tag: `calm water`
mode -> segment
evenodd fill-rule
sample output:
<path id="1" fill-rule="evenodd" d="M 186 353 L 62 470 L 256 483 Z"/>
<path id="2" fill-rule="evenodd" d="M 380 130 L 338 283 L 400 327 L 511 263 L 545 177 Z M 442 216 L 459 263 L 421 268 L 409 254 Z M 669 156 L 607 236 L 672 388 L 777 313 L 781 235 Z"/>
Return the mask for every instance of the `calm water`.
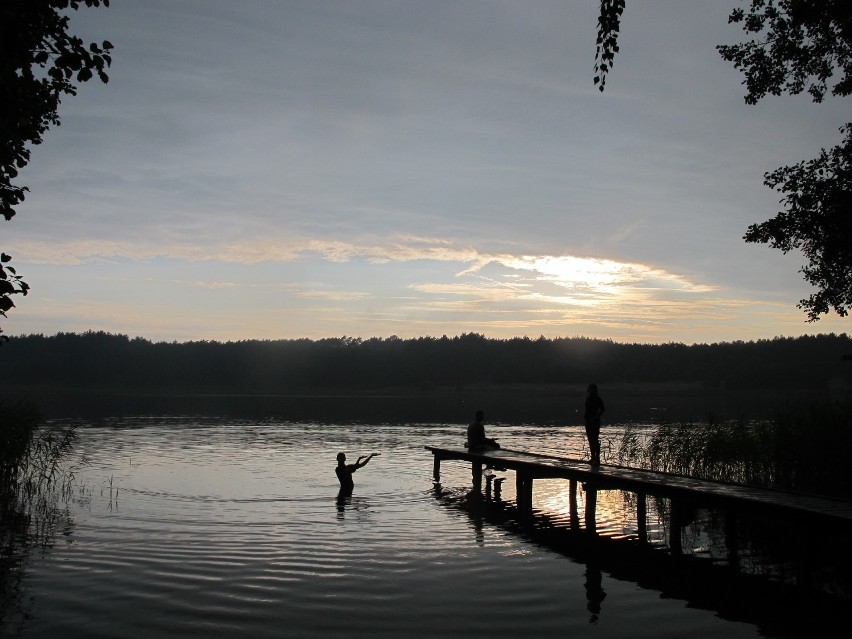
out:
<path id="1" fill-rule="evenodd" d="M 432 458 L 423 445 L 459 445 L 464 438 L 462 425 L 338 425 L 159 417 L 100 421 L 96 427 L 82 422 L 75 459 L 75 488 L 50 546 L 32 549 L 18 570 L 19 583 L 2 584 L 11 594 L 0 635 L 42 637 L 444 637 L 748 637 L 767 636 L 768 624 L 671 595 L 653 579 L 633 578 L 558 551 L 517 530 L 510 521 L 493 521 L 467 502 L 470 466 L 445 461 L 439 497 L 432 482 Z M 581 429 L 573 427 L 488 427 L 507 448 L 579 453 L 582 445 Z M 615 538 L 632 534 L 635 524 L 620 492 L 598 497 L 597 531 Z M 382 453 L 355 475 L 356 489 L 351 499 L 338 503 L 334 456 L 342 449 L 351 457 L 370 452 Z M 534 501 L 558 520 L 567 513 L 567 482 L 538 481 Z M 513 499 L 513 476 L 507 472 L 503 497 Z M 648 529 L 653 540 L 663 535 L 653 514 Z"/>

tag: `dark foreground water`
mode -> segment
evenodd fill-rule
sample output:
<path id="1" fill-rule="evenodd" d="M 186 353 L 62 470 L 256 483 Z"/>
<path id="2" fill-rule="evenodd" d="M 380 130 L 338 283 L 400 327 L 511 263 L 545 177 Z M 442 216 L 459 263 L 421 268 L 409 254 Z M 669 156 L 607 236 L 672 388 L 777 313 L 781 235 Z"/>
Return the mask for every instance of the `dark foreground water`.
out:
<path id="1" fill-rule="evenodd" d="M 708 637 L 809 636 L 826 625 L 825 609 L 792 606 L 789 591 L 742 589 L 754 599 L 745 600 L 723 581 L 710 585 L 705 570 L 668 572 L 663 563 L 644 570 L 630 555 L 589 554 L 582 545 L 552 545 L 530 531 L 525 533 L 512 519 L 513 477 L 508 472 L 504 492 L 508 507 L 497 511 L 479 508 L 468 497 L 470 466 L 446 461 L 440 486 L 432 485 L 432 458 L 423 445 L 459 445 L 464 437 L 459 425 L 347 425 L 154 417 L 100 420 L 97 427 L 81 420 L 78 450 L 71 461 L 75 479 L 67 510 L 55 521 L 56 532 L 45 547 L 22 544 L 3 585 L 5 607 L 0 632 L 3 636 L 64 637 L 494 637 Z M 488 427 L 509 448 L 579 454 L 583 443 L 579 427 Z M 615 541 L 632 536 L 636 525 L 621 493 L 609 491 L 598 496 L 597 530 Z M 382 454 L 355 474 L 356 490 L 350 499 L 339 501 L 334 470 L 336 452 Z M 558 525 L 568 514 L 568 482 L 538 481 L 534 501 Z M 649 533 L 653 541 L 665 538 L 660 524 L 650 512 Z M 698 536 L 689 548 L 700 554 L 705 540 Z"/>

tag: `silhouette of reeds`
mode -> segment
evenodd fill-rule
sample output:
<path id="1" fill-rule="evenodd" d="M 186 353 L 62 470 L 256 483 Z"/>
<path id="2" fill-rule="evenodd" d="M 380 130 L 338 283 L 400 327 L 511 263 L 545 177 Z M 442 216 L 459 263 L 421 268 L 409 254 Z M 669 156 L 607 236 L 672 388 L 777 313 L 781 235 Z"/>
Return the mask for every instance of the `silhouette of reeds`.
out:
<path id="1" fill-rule="evenodd" d="M 60 515 L 57 503 L 70 497 L 73 472 L 62 466 L 62 459 L 71 449 L 76 439 L 75 427 L 57 429 L 46 426 L 37 411 L 27 403 L 5 404 L 0 402 L 0 631 L 3 627 L 7 611 L 14 609 L 20 594 L 21 566 L 33 547 L 46 547 L 53 538 Z"/>
<path id="2" fill-rule="evenodd" d="M 72 448 L 76 439 L 75 427 L 56 429 L 44 425 L 38 412 L 29 404 L 19 403 L 11 405 L 0 403 L 0 558 L 9 558 L 33 543 L 47 543 L 56 517 L 56 503 L 69 496 L 73 473 L 62 466 L 62 459 Z"/>
<path id="3" fill-rule="evenodd" d="M 12 405 L 0 405 L 0 512 L 6 513 L 12 510 L 28 509 L 40 502 L 67 491 L 70 477 L 61 467 L 61 460 L 76 442 L 76 429 L 72 427 L 65 429 L 55 429 L 44 426 L 38 413 L 30 404 L 19 403 Z"/>
<path id="4" fill-rule="evenodd" d="M 852 450 L 852 400 L 790 405 L 777 409 L 772 419 L 767 421 L 723 421 L 662 423 L 648 434 L 629 427 L 621 437 L 616 455 L 621 464 L 702 478 L 810 492 L 848 498 L 852 498 L 852 475 L 848 471 Z"/>

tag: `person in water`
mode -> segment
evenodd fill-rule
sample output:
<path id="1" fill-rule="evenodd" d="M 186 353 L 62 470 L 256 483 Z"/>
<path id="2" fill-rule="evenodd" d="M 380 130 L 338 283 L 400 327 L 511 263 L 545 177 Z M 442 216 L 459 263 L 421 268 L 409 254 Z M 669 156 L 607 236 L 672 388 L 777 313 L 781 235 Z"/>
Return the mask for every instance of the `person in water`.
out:
<path id="1" fill-rule="evenodd" d="M 380 453 L 374 453 L 364 456 L 360 456 L 354 464 L 346 464 L 346 457 L 345 453 L 341 452 L 337 456 L 337 461 L 336 474 L 339 480 L 342 493 L 351 494 L 354 488 L 353 473 L 358 469 L 366 465 L 373 457 Z"/>
<path id="2" fill-rule="evenodd" d="M 467 431 L 467 440 L 466 444 L 468 448 L 501 448 L 497 441 L 486 437 L 483 420 L 484 420 L 484 413 L 481 409 L 475 412 L 475 420 L 469 424 Z"/>
<path id="3" fill-rule="evenodd" d="M 585 428 L 588 440 L 591 458 L 591 465 L 600 465 L 600 439 L 601 417 L 605 410 L 603 401 L 599 395 L 597 385 L 593 383 L 588 385 L 584 411 Z"/>

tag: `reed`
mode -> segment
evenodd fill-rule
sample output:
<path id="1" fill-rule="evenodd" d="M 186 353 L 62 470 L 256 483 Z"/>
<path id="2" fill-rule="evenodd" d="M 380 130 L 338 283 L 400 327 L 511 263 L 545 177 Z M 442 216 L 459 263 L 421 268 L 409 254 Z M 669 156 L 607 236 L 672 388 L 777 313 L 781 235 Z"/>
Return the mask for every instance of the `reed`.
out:
<path id="1" fill-rule="evenodd" d="M 22 569 L 33 548 L 45 547 L 51 543 L 62 514 L 57 506 L 60 500 L 69 498 L 74 474 L 62 465 L 62 459 L 71 449 L 76 438 L 75 428 L 55 429 L 45 425 L 35 408 L 26 403 L 8 404 L 0 403 L 0 635 L 4 628 L 8 611 L 20 609 Z"/>
<path id="2" fill-rule="evenodd" d="M 852 400 L 789 405 L 778 408 L 770 421 L 709 421 L 701 423 L 662 423 L 649 433 L 628 427 L 619 441 L 616 454 L 619 463 L 661 471 L 703 478 L 802 491 L 852 498 L 852 475 L 848 471 L 852 450 Z"/>
<path id="3" fill-rule="evenodd" d="M 0 523 L 0 538 L 3 544 L 2 553 L 10 552 L 8 545 L 14 539 L 19 539 L 20 535 L 29 536 L 25 529 L 31 528 L 36 532 L 43 530 L 47 522 L 51 521 L 58 501 L 69 494 L 74 473 L 62 466 L 62 460 L 72 448 L 76 440 L 76 429 L 72 427 L 56 429 L 45 425 L 37 410 L 27 403 L 6 404 L 0 403 Z"/>

